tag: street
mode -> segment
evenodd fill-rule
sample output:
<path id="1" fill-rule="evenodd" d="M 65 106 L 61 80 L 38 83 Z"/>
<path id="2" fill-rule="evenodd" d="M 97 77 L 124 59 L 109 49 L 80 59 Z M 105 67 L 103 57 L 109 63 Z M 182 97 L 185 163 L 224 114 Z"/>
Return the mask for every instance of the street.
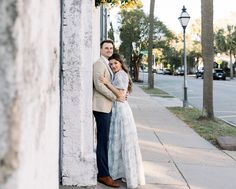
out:
<path id="1" fill-rule="evenodd" d="M 231 80 L 227 77 L 226 81 L 220 80 L 213 80 L 213 96 L 214 105 L 213 103 L 214 112 L 215 116 L 235 126 L 236 126 L 236 103 L 235 99 L 236 89 L 236 79 Z M 154 74 L 154 79 L 155 87 L 167 92 L 171 95 L 176 97 L 182 100 L 183 98 L 183 90 L 184 76 L 173 76 L 158 74 Z M 189 104 L 201 110 L 202 110 L 203 98 L 203 79 L 199 78 L 196 80 L 195 75 L 187 76 L 187 84 L 188 90 L 187 88 L 188 100 Z M 147 83 L 147 79 L 148 75 L 147 73 L 142 73 L 141 71 L 140 75 L 140 79 Z"/>

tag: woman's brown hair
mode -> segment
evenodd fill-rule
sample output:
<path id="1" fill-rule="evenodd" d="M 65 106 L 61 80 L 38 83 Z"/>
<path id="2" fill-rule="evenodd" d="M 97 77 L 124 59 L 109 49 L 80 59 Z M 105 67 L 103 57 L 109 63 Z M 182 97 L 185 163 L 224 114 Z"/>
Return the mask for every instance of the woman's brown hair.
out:
<path id="1" fill-rule="evenodd" d="M 127 66 L 124 62 L 120 55 L 118 53 L 114 53 L 111 57 L 110 56 L 108 60 L 110 60 L 115 59 L 115 60 L 120 62 L 121 64 L 122 69 L 127 73 L 129 79 L 128 88 L 129 89 L 127 89 L 130 94 L 132 90 L 132 86 L 133 84 L 131 78 L 129 74 L 129 71 Z"/>

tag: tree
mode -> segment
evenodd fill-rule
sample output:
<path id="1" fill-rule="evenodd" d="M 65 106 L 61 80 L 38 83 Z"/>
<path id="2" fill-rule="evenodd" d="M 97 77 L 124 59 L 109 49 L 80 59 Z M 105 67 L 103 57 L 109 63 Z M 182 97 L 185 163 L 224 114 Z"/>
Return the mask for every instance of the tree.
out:
<path id="1" fill-rule="evenodd" d="M 121 15 L 120 24 L 119 31 L 120 29 L 120 34 L 121 44 L 119 48 L 119 52 L 124 55 L 126 61 L 130 68 L 131 76 L 135 82 L 139 80 L 139 68 L 143 59 L 141 51 L 147 51 L 148 46 L 149 34 L 150 27 L 149 26 L 148 16 L 140 9 L 136 9 L 135 11 L 128 11 L 122 10 L 120 14 Z M 169 30 L 167 28 L 161 21 L 154 17 L 153 26 L 153 47 L 160 49 L 170 45 L 170 42 L 174 37 L 173 33 Z"/>
<path id="2" fill-rule="evenodd" d="M 163 56 L 161 61 L 165 68 L 166 67 L 169 65 L 171 66 L 172 71 L 182 66 L 181 63 L 181 53 L 177 51 L 176 50 L 174 47 L 172 47 L 165 45 L 162 49 Z"/>
<path id="3" fill-rule="evenodd" d="M 142 29 L 146 18 L 145 14 L 142 10 L 128 11 L 122 10 L 120 14 L 121 15 L 121 19 L 120 23 L 121 25 L 119 29 L 120 31 L 120 36 L 121 44 L 119 48 L 119 52 L 123 54 L 126 60 L 126 61 L 130 68 L 130 74 L 132 78 L 136 81 L 138 80 L 139 72 L 139 68 L 141 61 L 140 51 L 139 47 L 141 46 L 142 40 L 141 35 L 142 37 Z"/>
<path id="4" fill-rule="evenodd" d="M 230 78 L 233 79 L 233 69 L 232 56 L 235 55 L 236 49 L 236 27 L 230 26 L 228 24 L 227 28 L 227 32 L 226 33 L 224 29 L 220 29 L 216 32 L 215 37 L 215 41 L 216 47 L 218 52 L 225 53 L 230 56 Z"/>
<path id="5" fill-rule="evenodd" d="M 201 39 L 202 45 L 202 51 L 204 66 L 204 71 L 203 92 L 203 105 L 202 116 L 210 119 L 214 119 L 213 102 L 213 80 L 212 73 L 214 58 L 214 48 L 213 41 L 214 43 L 213 22 L 213 0 L 201 0 L 201 13 L 202 23 L 201 27 L 202 35 L 202 41 Z"/>
<path id="6" fill-rule="evenodd" d="M 154 18 L 154 14 L 155 0 L 151 0 L 150 4 L 150 8 L 149 23 L 149 32 L 148 49 L 148 84 L 149 88 L 154 88 L 154 79 L 152 70 L 153 58 L 153 52 L 152 54 L 153 46 L 153 38 Z"/>
<path id="7" fill-rule="evenodd" d="M 111 21 L 110 23 L 110 28 L 108 32 L 108 38 L 114 41 L 115 41 L 114 32 L 113 26 Z"/>
<path id="8" fill-rule="evenodd" d="M 162 52 L 162 56 L 160 58 L 161 63 L 165 65 L 163 66 L 171 65 L 172 68 L 177 67 L 180 65 L 180 61 L 179 54 L 176 50 L 175 47 L 177 39 L 174 35 L 161 21 L 157 20 L 154 18 L 153 45 L 153 50 L 157 49 Z M 158 56 L 155 57 L 158 58 Z"/>
<path id="9" fill-rule="evenodd" d="M 192 24 L 190 27 L 191 39 L 192 43 L 189 43 L 190 47 L 189 46 L 190 51 L 188 57 L 193 59 L 190 61 L 187 62 L 189 63 L 193 62 L 195 64 L 192 66 L 198 66 L 199 61 L 202 56 L 201 38 L 201 23 L 200 19 L 196 19 Z"/>
<path id="10" fill-rule="evenodd" d="M 110 7 L 114 7 L 116 6 L 121 8 L 122 9 L 126 9 L 128 10 L 137 8 L 141 8 L 143 5 L 142 6 L 142 1 L 140 0 L 95 0 L 95 6 L 97 7 L 103 5 Z"/>

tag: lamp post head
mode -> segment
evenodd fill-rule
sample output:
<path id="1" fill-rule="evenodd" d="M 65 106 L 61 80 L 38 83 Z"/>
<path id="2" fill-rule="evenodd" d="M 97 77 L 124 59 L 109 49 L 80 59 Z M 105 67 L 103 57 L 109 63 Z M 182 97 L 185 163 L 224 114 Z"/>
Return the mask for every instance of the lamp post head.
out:
<path id="1" fill-rule="evenodd" d="M 180 22 L 180 23 L 184 30 L 186 28 L 190 19 L 190 17 L 188 13 L 187 14 L 185 6 L 183 6 L 181 14 L 179 18 L 178 18 Z"/>

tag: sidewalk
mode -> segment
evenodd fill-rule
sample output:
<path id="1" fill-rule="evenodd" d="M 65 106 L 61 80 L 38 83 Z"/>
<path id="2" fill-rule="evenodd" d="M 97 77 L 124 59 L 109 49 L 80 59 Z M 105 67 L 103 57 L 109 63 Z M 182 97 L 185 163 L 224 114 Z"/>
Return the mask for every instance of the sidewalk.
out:
<path id="1" fill-rule="evenodd" d="M 151 97 L 145 93 L 135 84 L 133 95 L 129 99 L 130 104 L 133 111 L 138 130 L 139 137 L 145 169 L 146 181 L 147 182 L 146 186 L 141 188 L 150 189 L 232 189 L 236 189 L 236 152 L 228 152 L 219 150 L 197 134 L 190 128 L 166 109 L 165 106 L 182 106 L 182 102 L 177 99 L 155 97 Z"/>
<path id="2" fill-rule="evenodd" d="M 152 97 L 141 90 L 135 83 L 132 95 L 128 99 L 133 112 L 138 131 L 139 140 L 144 164 L 146 181 L 146 185 L 139 188 L 142 189 L 236 189 L 236 152 L 224 151 L 219 150 L 197 134 L 183 122 L 177 118 L 164 107 L 169 106 L 182 106 L 182 102 L 178 99 L 170 98 Z M 99 183 L 95 189 L 112 189 Z M 125 189 L 126 187 L 124 183 L 120 183 L 123 185 L 119 189 Z"/>

